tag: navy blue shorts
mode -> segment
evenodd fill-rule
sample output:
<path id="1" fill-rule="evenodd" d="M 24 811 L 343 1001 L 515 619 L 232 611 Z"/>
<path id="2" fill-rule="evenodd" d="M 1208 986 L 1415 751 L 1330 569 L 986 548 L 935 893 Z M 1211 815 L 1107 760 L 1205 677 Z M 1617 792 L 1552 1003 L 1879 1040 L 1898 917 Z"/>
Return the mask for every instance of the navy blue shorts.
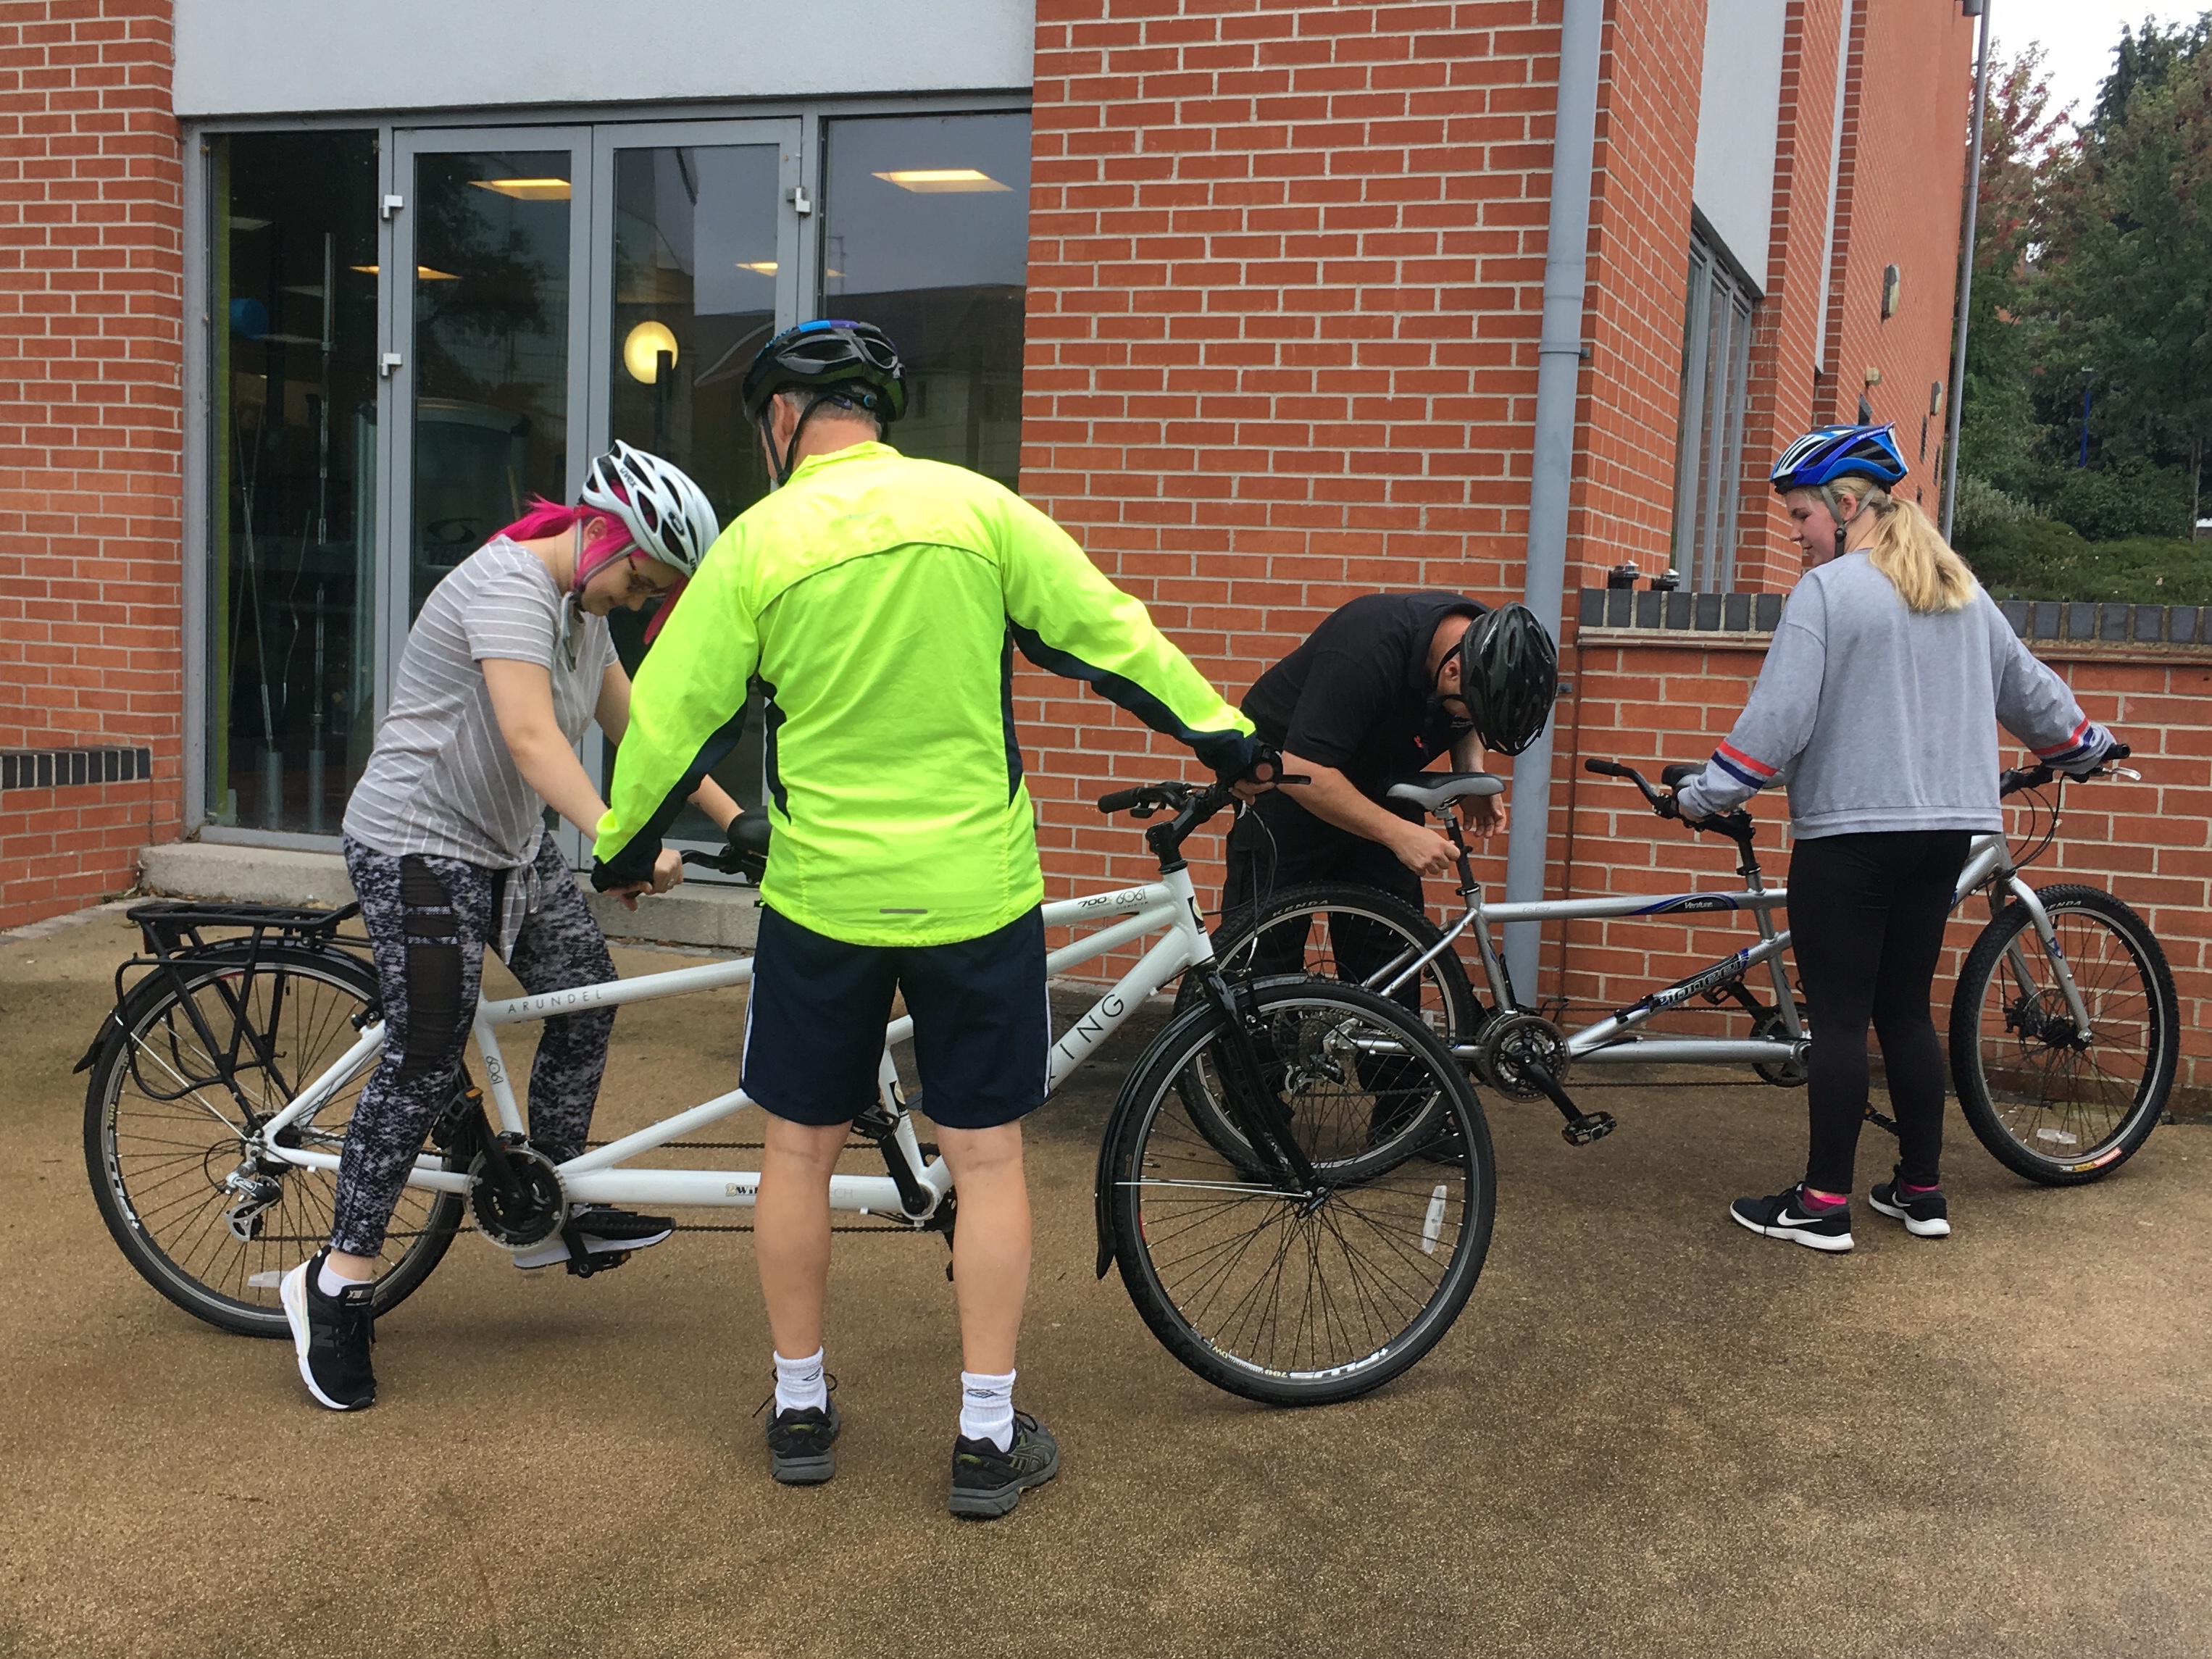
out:
<path id="1" fill-rule="evenodd" d="M 902 994 L 915 1023 L 914 1054 L 922 1093 L 919 1108 L 940 1127 L 988 1128 L 1018 1120 L 1042 1104 L 1046 1094 L 1050 1042 L 1043 923 L 1040 908 L 978 939 L 934 946 L 879 946 L 845 943 L 812 932 L 763 905 L 748 1006 L 741 1085 L 750 1098 L 775 1117 L 823 1127 L 849 1121 L 877 1102 L 878 1066 L 895 991 Z"/>

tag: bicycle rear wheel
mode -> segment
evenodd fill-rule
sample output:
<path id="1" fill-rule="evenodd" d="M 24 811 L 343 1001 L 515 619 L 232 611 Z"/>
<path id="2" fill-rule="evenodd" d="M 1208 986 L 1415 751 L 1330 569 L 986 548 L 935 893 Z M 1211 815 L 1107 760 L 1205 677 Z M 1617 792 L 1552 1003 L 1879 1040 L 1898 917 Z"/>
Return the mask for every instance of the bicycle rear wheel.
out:
<path id="1" fill-rule="evenodd" d="M 1315 1171 L 1315 1190 L 1292 1190 L 1262 1172 L 1245 1134 L 1227 1152 L 1188 1102 L 1218 1098 L 1215 1083 L 1193 1084 L 1195 1071 L 1219 1075 L 1234 1064 L 1224 1016 L 1205 1005 L 1177 1018 L 1152 1045 L 1125 1085 L 1109 1127 L 1101 1173 L 1114 1255 L 1138 1312 L 1178 1361 L 1223 1389 L 1268 1404 L 1322 1404 L 1358 1396 L 1399 1376 L 1443 1338 L 1470 1295 L 1486 1256 L 1495 1206 L 1495 1169 L 1486 1125 L 1468 1076 L 1425 1024 L 1395 1003 L 1356 988 L 1316 981 L 1273 981 L 1254 988 L 1264 1086 L 1288 1108 L 1290 1134 Z"/>
<path id="2" fill-rule="evenodd" d="M 2175 988 L 2163 951 L 2144 920 L 2105 890 L 2070 884 L 2039 890 L 2090 1021 L 2087 1033 L 2076 1030 L 2054 961 L 2035 931 L 2027 906 L 2016 901 L 1984 929 L 1960 973 L 1952 1008 L 1950 1047 L 1954 1083 L 1967 1123 L 1990 1153 L 2014 1172 L 2046 1185 L 2082 1184 L 2110 1174 L 2144 1144 L 2163 1112 L 2179 1061 L 2179 1017 Z"/>
<path id="3" fill-rule="evenodd" d="M 1255 907 L 1243 907 L 1224 917 L 1214 935 L 1215 953 L 1224 972 L 1235 978 L 1303 973 L 1381 989 L 1442 941 L 1443 933 L 1422 911 L 1387 893 L 1352 884 L 1310 884 L 1285 890 Z M 1394 1000 L 1417 1012 L 1449 1048 L 1470 1042 L 1482 1015 L 1463 964 L 1454 948 L 1438 951 L 1394 994 Z M 1187 975 L 1177 995 L 1177 1012 L 1196 1005 L 1196 980 Z"/>
<path id="4" fill-rule="evenodd" d="M 83 1133 L 88 1170 L 100 1212 L 125 1259 L 162 1294 L 195 1316 L 238 1334 L 282 1337 L 289 1329 L 274 1283 L 258 1284 L 313 1253 L 330 1235 L 336 1176 L 250 1156 L 246 1138 L 343 1055 L 361 1035 L 353 1020 L 376 1002 L 377 979 L 368 965 L 341 951 L 264 944 L 256 951 L 244 940 L 179 963 L 182 994 L 164 971 L 148 975 L 128 995 L 91 1070 Z M 445 1254 L 464 1215 L 460 1198 L 405 1188 L 388 1233 L 374 1307 L 385 1314 L 420 1285 Z M 375 1063 L 372 1056 L 297 1133 L 299 1145 L 334 1153 L 341 1149 L 356 1102 Z M 191 1015 L 196 1008 L 218 1047 L 228 1048 L 242 1020 L 266 1041 L 266 1064 L 248 1042 L 238 1041 L 234 1095 Z"/>

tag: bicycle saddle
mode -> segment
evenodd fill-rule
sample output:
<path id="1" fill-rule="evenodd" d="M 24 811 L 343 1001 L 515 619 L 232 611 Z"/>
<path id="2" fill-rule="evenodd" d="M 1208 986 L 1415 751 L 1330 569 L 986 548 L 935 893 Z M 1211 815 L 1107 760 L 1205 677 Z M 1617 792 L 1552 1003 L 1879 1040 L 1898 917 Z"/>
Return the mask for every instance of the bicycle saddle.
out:
<path id="1" fill-rule="evenodd" d="M 1421 773 L 1391 781 L 1387 792 L 1389 798 L 1416 803 L 1430 812 L 1440 811 L 1450 803 L 1460 799 L 1494 796 L 1504 791 L 1505 781 L 1498 775 L 1479 771 L 1465 772 Z"/>

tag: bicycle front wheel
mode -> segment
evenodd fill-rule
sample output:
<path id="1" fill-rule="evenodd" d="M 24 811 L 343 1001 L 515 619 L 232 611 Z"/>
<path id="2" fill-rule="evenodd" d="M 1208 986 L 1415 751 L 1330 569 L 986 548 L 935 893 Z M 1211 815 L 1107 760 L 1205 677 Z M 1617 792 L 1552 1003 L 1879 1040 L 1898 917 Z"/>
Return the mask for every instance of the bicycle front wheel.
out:
<path id="1" fill-rule="evenodd" d="M 1229 1152 L 1190 1108 L 1193 1098 L 1220 1102 L 1215 1080 L 1237 1064 L 1223 1014 L 1205 1006 L 1176 1018 L 1152 1045 L 1125 1085 L 1109 1127 L 1101 1176 L 1115 1261 L 1139 1313 L 1175 1358 L 1210 1382 L 1249 1399 L 1283 1405 L 1324 1404 L 1362 1395 L 1400 1376 L 1441 1340 L 1468 1298 L 1486 1257 L 1496 1201 L 1494 1160 L 1484 1115 L 1465 1072 L 1424 1023 L 1394 1002 L 1358 988 L 1317 981 L 1274 981 L 1254 990 L 1262 1087 L 1284 1105 L 1291 1138 L 1315 1172 L 1310 1191 L 1265 1174 L 1246 1134 Z"/>
<path id="2" fill-rule="evenodd" d="M 1960 972 L 1951 1013 L 1950 1048 L 1954 1083 L 1967 1123 L 1990 1153 L 2014 1172 L 2046 1185 L 2073 1185 L 2100 1179 L 2124 1163 L 2147 1140 L 2165 1108 L 2179 1060 L 2179 1019 L 2175 988 L 2163 951 L 2143 918 L 2109 894 L 2087 886 L 2057 885 L 2038 892 L 2055 931 L 2063 960 L 2046 949 L 2024 903 L 2015 902 L 1984 929 Z M 2088 1030 L 2080 1029 L 2065 994 L 2061 972 L 2069 973 L 2089 1018 Z"/>
<path id="3" fill-rule="evenodd" d="M 366 963 L 340 951 L 264 944 L 257 951 L 242 940 L 177 963 L 182 992 L 164 971 L 148 975 L 126 996 L 91 1071 L 83 1133 L 88 1173 L 103 1218 L 127 1260 L 163 1295 L 194 1316 L 234 1334 L 275 1337 L 289 1332 L 273 1278 L 320 1247 L 331 1229 L 336 1176 L 262 1158 L 248 1151 L 249 1137 L 346 1054 L 361 1035 L 354 1020 L 377 1000 L 377 979 Z M 443 1256 L 464 1217 L 460 1198 L 404 1188 L 387 1237 L 373 1305 L 384 1314 L 419 1285 Z M 333 1153 L 341 1150 L 355 1104 L 376 1062 L 372 1056 L 296 1133 L 299 1145 Z M 231 1067 L 235 1092 L 222 1079 Z"/>

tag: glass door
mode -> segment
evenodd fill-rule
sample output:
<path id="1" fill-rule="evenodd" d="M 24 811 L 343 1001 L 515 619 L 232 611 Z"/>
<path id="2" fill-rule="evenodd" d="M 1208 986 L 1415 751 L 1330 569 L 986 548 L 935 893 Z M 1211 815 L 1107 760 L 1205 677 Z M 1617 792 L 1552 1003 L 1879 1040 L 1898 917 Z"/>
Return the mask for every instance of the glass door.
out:
<path id="1" fill-rule="evenodd" d="M 539 496 L 566 503 L 580 483 L 587 378 L 583 368 L 588 319 L 574 276 L 585 268 L 586 215 L 582 197 L 589 153 L 584 129 L 503 129 L 398 134 L 393 280 L 386 285 L 394 309 L 388 338 L 402 343 L 385 361 L 396 383 L 392 533 L 386 538 L 396 576 L 388 596 L 392 636 L 400 640 L 435 583 Z"/>
<path id="2" fill-rule="evenodd" d="M 725 525 L 767 492 L 767 472 L 739 398 L 743 376 L 762 344 L 801 314 L 801 220 L 793 198 L 800 180 L 801 123 L 785 121 L 672 124 L 598 129 L 595 137 L 592 289 L 594 318 L 592 448 L 598 451 L 619 439 L 674 461 L 699 483 Z M 740 744 L 715 770 L 714 778 L 750 811 L 760 805 L 763 775 L 760 723 L 756 712 Z M 617 613 L 611 622 L 619 655 L 633 674 L 647 654 L 643 637 L 651 613 Z M 670 831 L 673 844 L 719 845 L 721 836 L 698 809 L 687 807 Z M 604 782 L 611 777 L 615 745 L 600 741 L 586 759 Z"/>

